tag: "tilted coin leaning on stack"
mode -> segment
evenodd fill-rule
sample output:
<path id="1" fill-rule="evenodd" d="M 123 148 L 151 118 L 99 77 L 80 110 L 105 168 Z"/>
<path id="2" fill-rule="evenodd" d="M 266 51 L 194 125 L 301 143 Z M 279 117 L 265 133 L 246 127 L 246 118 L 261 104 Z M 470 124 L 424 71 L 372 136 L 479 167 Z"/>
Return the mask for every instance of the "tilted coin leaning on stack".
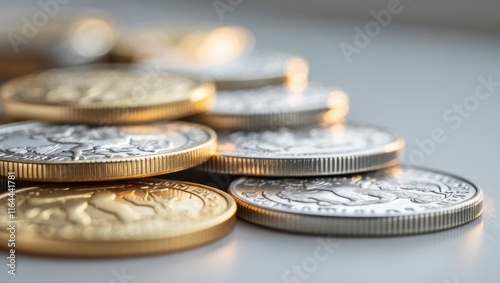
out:
<path id="1" fill-rule="evenodd" d="M 5 178 L 12 176 L 29 186 L 15 192 L 19 227 L 17 234 L 19 251 L 66 256 L 124 256 L 174 251 L 207 243 L 223 237 L 233 229 L 236 215 L 245 220 L 265 227 L 298 233 L 357 236 L 382 236 L 416 234 L 447 229 L 472 221 L 481 214 L 483 193 L 480 188 L 469 181 L 449 174 L 399 164 L 404 148 L 404 139 L 394 131 L 365 123 L 344 121 L 350 107 L 347 93 L 336 87 L 308 81 L 308 64 L 302 57 L 279 51 L 253 50 L 253 35 L 245 29 L 234 26 L 178 24 L 149 24 L 121 32 L 110 54 L 113 63 L 53 69 L 12 79 L 0 87 L 0 92 L 5 118 L 24 121 L 0 125 L 0 174 Z M 189 173 L 184 175 L 184 180 L 169 180 L 169 173 L 190 169 L 213 174 L 230 174 L 232 181 L 227 192 L 196 183 L 196 177 Z M 0 241 L 7 243 L 6 222 L 8 215 L 0 216 Z M 14 193 L 10 191 L 0 196 L 0 209 L 7 210 L 7 198 Z M 148 177 L 162 175 L 161 179 Z"/>

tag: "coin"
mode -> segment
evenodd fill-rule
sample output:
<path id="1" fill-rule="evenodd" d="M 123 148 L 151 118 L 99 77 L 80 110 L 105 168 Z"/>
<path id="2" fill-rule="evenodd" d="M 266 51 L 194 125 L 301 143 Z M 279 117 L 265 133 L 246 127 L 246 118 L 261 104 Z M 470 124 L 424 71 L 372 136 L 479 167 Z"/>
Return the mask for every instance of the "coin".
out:
<path id="1" fill-rule="evenodd" d="M 215 95 L 215 90 L 212 82 L 202 81 L 197 78 L 179 74 L 120 65 L 99 64 L 95 65 L 55 69 L 14 79 L 4 84 L 0 91 L 4 104 L 5 115 L 10 118 L 25 119 L 33 119 L 54 122 L 86 123 L 97 124 L 110 123 L 117 124 L 147 122 L 164 119 L 174 119 L 203 112 L 209 109 L 211 101 Z"/>
<path id="2" fill-rule="evenodd" d="M 17 178 L 23 180 L 56 182 L 112 180 L 151 176 L 178 171 L 198 165 L 205 161 L 214 153 L 216 136 L 213 130 L 201 125 L 183 122 L 165 122 L 152 124 L 128 126 L 100 126 L 78 125 L 50 124 L 35 122 L 23 122 L 0 126 L 0 172 L 2 176 L 7 176 L 9 172 L 16 172 Z"/>
<path id="3" fill-rule="evenodd" d="M 196 75 L 209 78 L 215 82 L 217 89 L 232 89 L 253 88 L 276 84 L 285 84 L 295 90 L 303 90 L 308 80 L 308 73 L 309 69 L 306 60 L 298 56 L 272 50 L 257 49 L 250 53 L 227 63 L 204 68 L 199 66 L 191 67 L 182 66 L 177 67 L 155 59 L 143 62 L 146 64 L 158 65 L 168 70 L 179 70 L 196 74 Z"/>
<path id="4" fill-rule="evenodd" d="M 218 132 L 217 154 L 211 157 L 209 161 L 200 166 L 200 169 L 211 172 L 241 175 L 264 176 L 309 176 L 353 173 L 383 168 L 392 165 L 396 165 L 404 147 L 404 140 L 397 134 L 382 128 L 356 123 L 341 123 L 332 125 L 317 125 L 294 128 L 285 128 L 252 132 L 246 131 L 222 131 Z"/>
<path id="5" fill-rule="evenodd" d="M 115 37 L 115 21 L 112 16 L 102 11 L 94 10 L 66 9 L 64 13 L 53 13 L 50 6 L 38 11 L 27 11 L 20 15 L 14 15 L 0 18 L 0 37 L 6 39 L 0 42 L 0 79 L 8 79 L 50 68 L 85 64 L 103 60 L 114 43 Z"/>
<path id="6" fill-rule="evenodd" d="M 367 236 L 399 235 L 431 232 L 450 228 L 470 222 L 481 214 L 483 194 L 480 188 L 467 180 L 447 174 L 428 170 L 409 167 L 394 167 L 360 175 L 332 176 L 322 178 L 282 179 L 241 178 L 232 183 L 229 190 L 239 206 L 238 216 L 248 221 L 272 228 L 302 233 Z"/>
<path id="7" fill-rule="evenodd" d="M 183 22 L 185 23 L 165 22 L 125 28 L 119 35 L 116 43 L 111 52 L 111 59 L 116 62 L 128 62 L 141 63 L 147 61 L 152 61 L 156 64 L 166 64 L 183 68 L 190 67 L 210 66 L 226 62 L 235 59 L 253 48 L 254 42 L 253 33 L 239 26 L 227 26 L 207 23 Z"/>
<path id="8" fill-rule="evenodd" d="M 9 193 L 0 195 L 0 209 L 5 212 L 0 215 L 0 239 L 5 248 L 9 238 L 9 227 L 14 224 L 16 250 L 23 252 L 63 256 L 121 256 L 160 253 L 193 247 L 217 240 L 230 232 L 235 222 L 236 205 L 233 199 L 226 193 L 209 187 L 193 183 L 154 179 L 143 179 L 123 181 L 92 183 L 52 184 L 15 190 L 15 224 L 9 217 L 12 210 L 8 210 Z"/>
<path id="9" fill-rule="evenodd" d="M 258 88 L 235 90 L 218 91 L 216 100 L 209 112 L 195 116 L 189 119 L 218 129 L 243 130 L 259 130 L 265 128 L 274 128 L 288 126 L 301 126 L 322 123 L 330 123 L 342 121 L 349 108 L 348 95 L 339 89 L 318 84 L 309 83 L 307 88 L 303 91 L 294 92 L 284 85 L 275 85 Z"/>

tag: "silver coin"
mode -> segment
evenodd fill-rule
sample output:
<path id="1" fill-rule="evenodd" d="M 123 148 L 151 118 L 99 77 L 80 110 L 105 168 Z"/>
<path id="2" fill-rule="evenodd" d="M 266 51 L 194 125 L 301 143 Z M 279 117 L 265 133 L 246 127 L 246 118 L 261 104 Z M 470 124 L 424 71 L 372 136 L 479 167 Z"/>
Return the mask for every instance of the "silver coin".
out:
<path id="1" fill-rule="evenodd" d="M 479 188 L 467 180 L 447 174 L 417 168 L 396 166 L 391 168 L 360 175 L 318 178 L 284 179 L 241 178 L 232 182 L 229 190 L 238 203 L 238 215 L 245 220 L 268 227 L 296 232 L 320 234 L 372 236 L 385 235 L 399 235 L 429 232 L 451 228 L 471 221 L 481 215 L 483 194 Z"/>
<path id="2" fill-rule="evenodd" d="M 211 110 L 206 113 L 192 117 L 190 120 L 210 126 L 217 129 L 244 130 L 259 130 L 265 128 L 269 128 L 312 125 L 325 122 L 330 123 L 342 121 L 349 108 L 348 96 L 345 92 L 339 89 L 315 83 L 310 83 L 305 90 L 296 92 L 292 91 L 287 87 L 282 85 L 275 85 L 258 88 L 234 90 L 219 91 L 215 102 Z"/>
<path id="3" fill-rule="evenodd" d="M 396 133 L 382 128 L 356 123 L 339 123 L 332 125 L 320 125 L 292 128 L 284 128 L 254 132 L 242 131 L 234 131 L 218 132 L 218 139 L 217 154 L 211 157 L 208 162 L 201 165 L 200 169 L 211 172 L 240 175 L 275 176 L 309 176 L 339 174 L 353 173 L 383 168 L 397 164 L 404 147 L 404 140 Z"/>
<path id="4" fill-rule="evenodd" d="M 179 122 L 162 123 L 128 126 L 100 126 L 51 124 L 35 122 L 23 122 L 0 126 L 0 162 L 2 166 L 0 173 L 5 176 L 9 171 L 15 171 L 18 178 L 36 181 L 91 181 L 150 176 L 176 171 L 197 165 L 206 160 L 213 153 L 216 136 L 212 130 L 204 126 L 191 123 Z"/>
<path id="5" fill-rule="evenodd" d="M 275 84 L 287 83 L 294 85 L 300 85 L 307 81 L 308 73 L 308 66 L 306 61 L 301 57 L 278 51 L 257 49 L 252 52 L 230 62 L 206 68 L 191 68 L 193 67 L 180 68 L 177 66 L 170 66 L 163 63 L 161 67 L 170 70 L 175 70 L 192 73 L 202 77 L 208 78 L 214 81 L 218 89 L 236 89 L 258 87 Z M 149 64 L 157 64 L 157 62 L 143 62 Z"/>

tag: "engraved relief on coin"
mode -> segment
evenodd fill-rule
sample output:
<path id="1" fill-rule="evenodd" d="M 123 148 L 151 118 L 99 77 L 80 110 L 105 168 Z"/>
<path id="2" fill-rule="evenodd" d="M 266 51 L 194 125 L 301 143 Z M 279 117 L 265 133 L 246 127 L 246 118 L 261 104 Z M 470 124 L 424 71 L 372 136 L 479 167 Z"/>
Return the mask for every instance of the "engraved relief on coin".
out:
<path id="1" fill-rule="evenodd" d="M 291 213 L 345 217 L 375 217 L 405 215 L 410 215 L 454 207 L 478 197 L 480 191 L 472 184 L 459 178 L 440 173 L 407 167 L 395 167 L 361 175 L 353 175 L 346 177 L 338 177 L 299 179 L 272 179 L 242 178 L 233 182 L 230 187 L 230 192 L 239 199 L 252 205 L 267 209 Z"/>
<path id="2" fill-rule="evenodd" d="M 166 103 L 190 99 L 190 91 L 199 86 L 200 82 L 190 77 L 176 74 L 145 69 L 121 67 L 108 67 L 98 65 L 91 67 L 76 67 L 50 70 L 18 79 L 7 84 L 3 92 L 13 99 L 26 102 L 63 105 L 76 105 L 97 107 L 124 106 L 129 105 L 133 106 Z"/>
<path id="3" fill-rule="evenodd" d="M 209 221 L 227 212 L 231 205 L 226 198 L 215 190 L 211 190 L 195 184 L 175 181 L 151 179 L 129 180 L 125 182 L 75 183 L 69 185 L 55 184 L 34 187 L 18 190 L 16 194 L 16 215 L 19 222 L 17 229 L 17 235 L 21 237 L 41 237 L 53 240 L 114 241 L 136 241 L 149 239 L 164 238 L 203 229 Z M 2 213 L 0 219 L 3 230 L 9 219 L 7 214 Z M 7 211 L 7 201 L 1 201 L 0 209 Z"/>
<path id="4" fill-rule="evenodd" d="M 204 143 L 210 139 L 210 135 L 200 127 L 195 124 L 175 122 L 176 123 L 162 123 L 133 126 L 101 126 L 49 124 L 41 123 L 21 123 L 0 128 L 0 158 L 5 160 L 60 161 L 92 160 L 154 155 L 160 153 L 165 153 L 188 148 Z"/>
<path id="5" fill-rule="evenodd" d="M 347 104 L 347 97 L 344 92 L 338 89 L 318 84 L 309 84 L 305 91 L 297 92 L 293 92 L 281 85 L 268 86 L 260 88 L 246 89 L 227 91 L 218 91 L 215 103 L 209 114 L 245 114 L 287 112 L 328 109 L 335 103 L 342 103 Z"/>
<path id="6" fill-rule="evenodd" d="M 335 154 L 343 154 L 362 153 L 366 150 L 374 150 L 379 149 L 391 143 L 398 141 L 401 138 L 396 134 L 383 129 L 370 126 L 365 126 L 361 124 L 348 123 L 346 124 L 338 124 L 330 126 L 311 126 L 296 128 L 282 128 L 278 130 L 270 130 L 258 132 L 245 132 L 241 131 L 233 132 L 222 132 L 218 133 L 218 153 L 222 155 L 237 156 L 249 156 L 262 157 L 264 153 L 265 158 L 295 158 L 320 156 Z"/>

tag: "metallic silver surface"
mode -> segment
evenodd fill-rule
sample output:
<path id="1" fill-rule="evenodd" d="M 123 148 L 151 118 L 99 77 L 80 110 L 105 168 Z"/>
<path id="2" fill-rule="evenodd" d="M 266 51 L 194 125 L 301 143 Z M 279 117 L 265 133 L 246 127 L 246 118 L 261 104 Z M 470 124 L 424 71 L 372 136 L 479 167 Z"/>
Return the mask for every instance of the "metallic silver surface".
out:
<path id="1" fill-rule="evenodd" d="M 214 67 L 200 73 L 210 77 L 215 81 L 261 80 L 271 78 L 283 78 L 285 74 L 287 63 L 296 56 L 279 51 L 269 50 L 257 49 L 242 57 L 231 62 Z"/>
<path id="2" fill-rule="evenodd" d="M 347 114 L 349 106 L 347 94 L 340 89 L 316 83 L 309 83 L 306 89 L 299 91 L 293 91 L 284 85 L 275 85 L 258 88 L 218 91 L 215 103 L 209 112 L 192 117 L 190 120 L 208 125 L 214 128 L 221 129 L 244 130 L 255 130 L 288 126 L 302 126 L 326 122 L 331 123 L 340 121 Z"/>
<path id="3" fill-rule="evenodd" d="M 195 74 L 199 76 L 213 80 L 219 89 L 234 89 L 258 87 L 275 84 L 280 84 L 290 79 L 295 82 L 302 82 L 307 80 L 308 68 L 306 61 L 301 57 L 278 51 L 270 50 L 256 49 L 250 53 L 227 63 L 209 67 L 200 67 L 194 68 L 190 66 L 184 67 L 176 66 L 158 62 L 154 60 L 144 63 L 148 65 L 160 65 L 160 67 L 169 70 L 176 70 Z"/>
<path id="4" fill-rule="evenodd" d="M 87 160 L 100 160 L 146 156 L 190 148 L 207 141 L 210 137 L 204 129 L 194 124 L 182 123 L 161 123 L 137 126 L 104 126 L 70 125 L 51 124 L 34 122 L 22 122 L 0 126 L 0 159 L 5 160 L 48 162 Z"/>
<path id="5" fill-rule="evenodd" d="M 204 162 L 215 153 L 216 133 L 209 128 L 201 125 L 183 122 L 161 122 L 153 124 L 148 124 L 128 126 L 98 126 L 50 124 L 34 122 L 24 122 L 4 125 L 0 127 L 0 176 L 7 176 L 12 172 L 16 172 L 17 179 L 31 181 L 60 182 L 91 181 L 103 181 L 136 178 L 158 175 L 177 171 L 196 166 Z"/>
<path id="6" fill-rule="evenodd" d="M 500 88 L 477 108 L 457 129 L 441 118 L 444 111 L 474 93 L 478 77 L 493 73 L 493 81 L 500 81 L 500 37 L 496 34 L 474 30 L 430 26 L 429 17 L 445 22 L 456 21 L 470 28 L 472 22 L 494 20 L 500 22 L 499 12 L 500 2 L 459 0 L 460 5 L 440 5 L 436 2 L 402 2 L 403 12 L 392 17 L 391 23 L 380 32 L 360 54 L 353 54 L 351 63 L 347 62 L 339 46 L 341 42 L 352 44 L 356 26 L 362 29 L 373 19 L 370 10 L 378 11 L 387 8 L 388 1 L 377 0 L 369 5 L 356 1 L 316 1 L 282 0 L 276 1 L 246 1 L 223 14 L 225 23 L 244 25 L 256 32 L 260 48 L 287 49 L 303 55 L 311 63 L 311 80 L 340 86 L 349 92 L 352 107 L 348 119 L 383 125 L 400 132 L 407 140 L 407 158 L 420 149 L 416 142 L 431 138 L 432 129 L 442 128 L 448 138 L 418 163 L 427 167 L 438 168 L 473 179 L 485 192 L 483 215 L 477 220 L 454 229 L 406 237 L 363 238 L 341 237 L 320 237 L 282 232 L 252 224 L 240 219 L 232 233 L 220 241 L 195 249 L 159 256 L 126 259 L 94 260 L 41 257 L 18 253 L 17 276 L 8 275 L 5 264 L 0 273 L 0 282 L 24 283 L 31 282 L 69 282 L 76 283 L 126 281 L 130 283 L 164 281 L 166 277 L 173 282 L 233 282 L 244 283 L 267 282 L 341 282 L 360 283 L 373 282 L 396 283 L 498 283 L 498 252 L 500 248 L 500 182 L 498 176 L 498 150 L 500 111 Z M 115 2 L 90 0 L 83 4 L 104 8 L 128 22 L 174 19 L 219 20 L 212 1 L 153 1 L 148 5 L 138 1 Z M 7 15 L 14 7 L 34 5 L 33 0 L 2 1 L 2 12 Z M 350 10 L 338 3 L 350 4 L 362 18 L 347 18 Z M 427 25 L 412 25 L 407 22 L 413 18 Z M 323 15 L 310 14 L 314 9 Z M 302 273 L 294 272 L 297 265 Z"/>
<path id="7" fill-rule="evenodd" d="M 446 174 L 420 169 L 396 166 L 391 168 L 359 175 L 302 179 L 276 179 L 240 178 L 231 183 L 229 191 L 235 198 L 239 206 L 238 215 L 243 219 L 268 227 L 303 233 L 346 235 L 363 235 L 370 236 L 412 234 L 446 229 L 466 223 L 481 215 L 483 194 L 480 189 L 468 181 Z"/>
<path id="8" fill-rule="evenodd" d="M 399 156 L 402 152 L 404 145 L 403 139 L 397 134 L 382 128 L 356 123 L 340 123 L 332 125 L 319 125 L 296 128 L 285 128 L 255 132 L 245 132 L 241 131 L 229 132 L 218 132 L 218 139 L 217 154 L 199 168 L 210 172 L 247 175 L 274 176 L 309 176 L 353 173 L 382 168 L 397 164 Z"/>

